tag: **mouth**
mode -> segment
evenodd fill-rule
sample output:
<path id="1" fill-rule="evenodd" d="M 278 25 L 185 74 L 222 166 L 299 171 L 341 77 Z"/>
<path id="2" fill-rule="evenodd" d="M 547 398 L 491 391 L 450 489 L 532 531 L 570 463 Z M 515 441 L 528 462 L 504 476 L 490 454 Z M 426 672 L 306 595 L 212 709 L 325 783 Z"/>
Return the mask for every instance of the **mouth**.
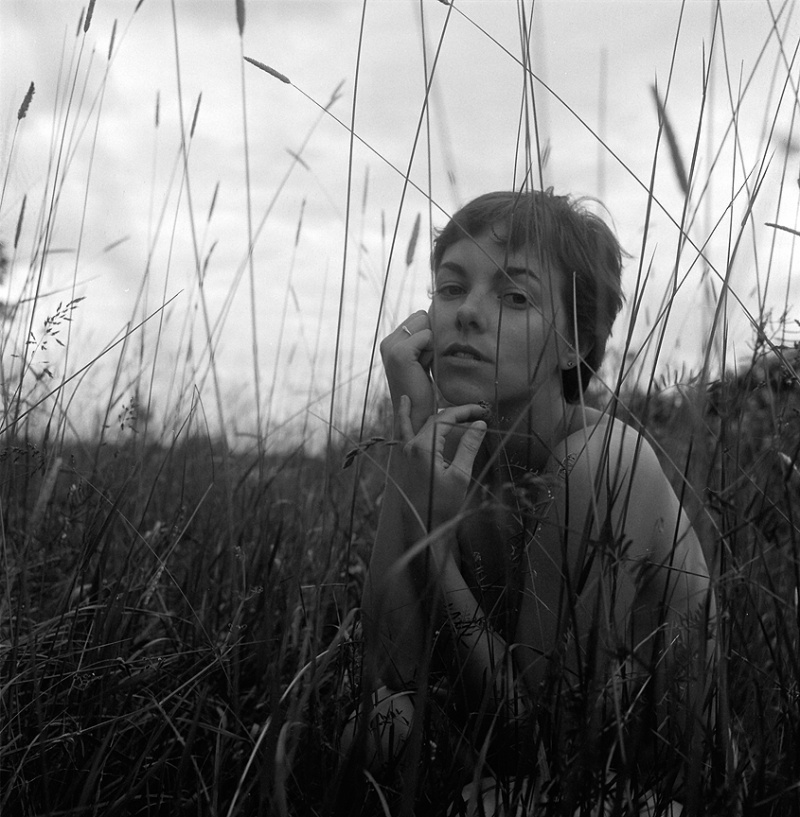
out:
<path id="1" fill-rule="evenodd" d="M 463 344 L 452 344 L 444 350 L 443 357 L 465 360 L 472 360 L 478 362 L 487 362 L 488 358 L 480 353 L 478 350 L 471 346 Z"/>

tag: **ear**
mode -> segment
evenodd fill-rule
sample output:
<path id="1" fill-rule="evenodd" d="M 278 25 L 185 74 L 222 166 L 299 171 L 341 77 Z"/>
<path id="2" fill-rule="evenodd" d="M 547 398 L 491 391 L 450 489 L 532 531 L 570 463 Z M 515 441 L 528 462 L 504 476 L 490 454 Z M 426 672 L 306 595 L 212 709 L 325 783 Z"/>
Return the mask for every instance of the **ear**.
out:
<path id="1" fill-rule="evenodd" d="M 593 344 L 589 343 L 581 346 L 579 351 L 567 343 L 562 343 L 559 353 L 559 367 L 563 370 L 569 370 L 577 367 L 580 362 L 586 358 L 593 348 Z"/>

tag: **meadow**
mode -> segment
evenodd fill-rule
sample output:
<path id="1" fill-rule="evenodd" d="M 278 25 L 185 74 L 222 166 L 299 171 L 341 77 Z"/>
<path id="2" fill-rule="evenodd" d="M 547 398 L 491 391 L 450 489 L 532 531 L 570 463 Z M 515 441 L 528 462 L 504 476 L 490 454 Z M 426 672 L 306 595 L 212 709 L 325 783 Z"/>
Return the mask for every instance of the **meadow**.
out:
<path id="1" fill-rule="evenodd" d="M 63 64 L 43 191 L 13 193 L 8 184 L 36 95 L 34 86 L 18 101 L 0 171 L 0 283 L 11 281 L 0 312 L 0 808 L 3 817 L 46 815 L 440 815 L 463 783 L 463 772 L 448 751 L 448 732 L 431 704 L 421 756 L 403 780 L 375 778 L 342 749 L 339 736 L 361 690 L 360 597 L 379 512 L 388 447 L 390 410 L 375 359 L 385 315 L 371 316 L 368 376 L 356 377 L 343 338 L 364 339 L 350 291 L 327 289 L 337 309 L 336 353 L 329 365 L 315 315 L 305 315 L 296 345 L 309 350 L 308 384 L 289 412 L 273 393 L 291 359 L 288 340 L 270 361 L 255 329 L 265 313 L 288 339 L 296 294 L 288 283 L 281 304 L 257 303 L 253 264 L 257 214 L 250 211 L 237 281 L 252 285 L 241 323 L 252 328 L 251 399 L 226 393 L 226 370 L 216 356 L 232 299 L 209 296 L 215 190 L 207 213 L 187 195 L 194 170 L 189 158 L 201 103 L 183 102 L 174 173 L 185 196 L 165 193 L 160 222 L 175 240 L 190 229 L 176 217 L 190 210 L 195 245 L 178 346 L 167 355 L 162 337 L 174 296 L 155 276 L 149 255 L 136 277 L 141 297 L 112 340 L 88 351 L 75 340 L 85 305 L 78 250 L 71 279 L 52 282 L 53 244 L 68 200 L 87 218 L 89 181 L 76 177 L 70 156 L 93 154 L 112 68 L 90 69 L 78 56 L 95 29 L 92 2 L 82 14 Z M 727 121 L 703 162 L 705 84 L 695 131 L 679 140 L 661 89 L 654 90 L 653 176 L 642 180 L 647 204 L 640 218 L 626 313 L 606 366 L 587 400 L 648 431 L 678 496 L 694 521 L 712 569 L 718 610 L 716 655 L 706 711 L 711 738 L 673 747 L 691 773 L 681 794 L 686 814 L 800 815 L 800 355 L 791 281 L 797 194 L 795 42 L 791 4 L 765 5 L 777 100 L 765 128 L 784 127 L 782 152 L 768 139 L 753 154 L 736 133 L 746 77 L 727 78 Z M 401 314 L 410 292 L 387 289 L 388 268 L 424 269 L 429 236 L 400 202 L 381 288 L 380 311 Z M 688 275 L 703 334 L 700 355 L 684 364 L 663 362 L 670 313 L 682 309 Z M 519 139 L 532 186 L 548 160 L 537 134 L 530 53 L 523 47 L 516 58 L 526 80 Z M 574 785 L 589 785 L 606 759 L 587 750 L 538 813 L 573 813 Z M 674 225 L 676 239 L 661 251 L 670 275 L 658 279 L 648 231 L 657 211 Z M 678 205 L 664 209 L 654 189 L 656 163 L 672 177 Z M 248 83 L 289 81 L 252 51 Z M 284 236 L 286 264 L 302 240 L 302 212 Z M 248 5 L 230 1 L 230 24 L 244 39 Z M 309 103 L 323 118 L 332 116 L 338 92 Z M 513 3 L 525 43 L 531 7 Z M 357 211 L 354 169 L 349 167 L 347 204 Z M 744 254 L 754 274 L 739 287 L 738 265 Z M 108 36 L 107 64 L 119 46 L 116 23 Z M 596 725 L 586 722 L 585 746 L 597 746 Z M 237 408 L 249 400 L 248 425 L 237 426 Z M 441 224 L 441 206 L 428 194 L 431 220 Z M 356 218 L 342 223 L 347 248 Z M 308 431 L 322 416 L 323 436 Z M 424 134 L 426 109 L 414 113 Z M 306 142 L 293 146 L 300 163 Z"/>

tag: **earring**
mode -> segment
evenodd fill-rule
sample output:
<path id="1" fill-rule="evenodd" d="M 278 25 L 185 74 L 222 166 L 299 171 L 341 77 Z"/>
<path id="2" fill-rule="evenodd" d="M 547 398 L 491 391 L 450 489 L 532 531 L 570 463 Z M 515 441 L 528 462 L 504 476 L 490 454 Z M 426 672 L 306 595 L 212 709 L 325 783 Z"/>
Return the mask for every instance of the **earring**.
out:
<path id="1" fill-rule="evenodd" d="M 571 368 L 575 365 L 575 361 L 571 359 L 567 361 L 566 369 L 567 368 Z"/>

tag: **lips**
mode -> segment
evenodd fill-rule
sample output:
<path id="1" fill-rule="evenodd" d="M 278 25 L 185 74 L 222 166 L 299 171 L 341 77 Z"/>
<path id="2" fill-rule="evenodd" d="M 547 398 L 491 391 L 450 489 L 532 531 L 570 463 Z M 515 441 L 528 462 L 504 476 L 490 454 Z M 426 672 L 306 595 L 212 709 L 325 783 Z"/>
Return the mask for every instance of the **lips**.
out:
<path id="1" fill-rule="evenodd" d="M 455 343 L 450 345 L 444 350 L 443 357 L 453 358 L 467 360 L 473 360 L 479 362 L 488 362 L 488 358 L 480 352 L 474 347 L 464 344 Z"/>

